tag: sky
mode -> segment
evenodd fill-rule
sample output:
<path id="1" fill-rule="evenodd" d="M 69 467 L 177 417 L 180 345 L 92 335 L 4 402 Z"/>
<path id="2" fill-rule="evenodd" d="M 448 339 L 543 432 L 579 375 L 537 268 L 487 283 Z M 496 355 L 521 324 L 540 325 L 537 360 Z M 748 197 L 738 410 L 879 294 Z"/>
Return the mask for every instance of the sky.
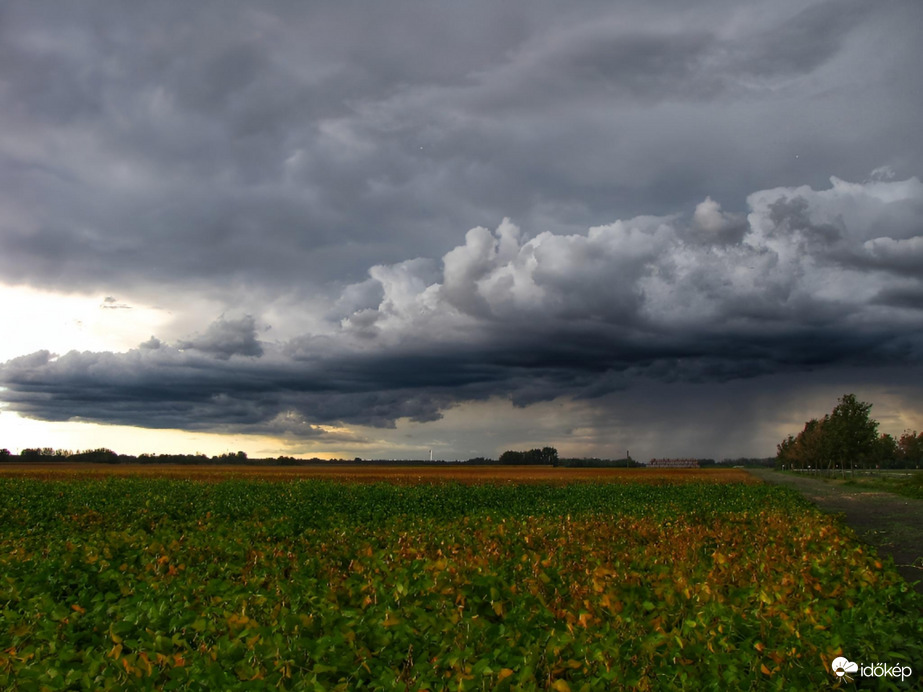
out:
<path id="1" fill-rule="evenodd" d="M 772 457 L 777 443 L 850 392 L 870 403 L 884 433 L 923 430 L 923 78 L 923 4 L 916 0 L 605 1 L 391 2 L 44 2 L 8 0 L 0 9 L 0 447 L 111 448 L 124 453 L 245 451 L 252 456 L 466 459 L 549 445 L 567 457 Z"/>

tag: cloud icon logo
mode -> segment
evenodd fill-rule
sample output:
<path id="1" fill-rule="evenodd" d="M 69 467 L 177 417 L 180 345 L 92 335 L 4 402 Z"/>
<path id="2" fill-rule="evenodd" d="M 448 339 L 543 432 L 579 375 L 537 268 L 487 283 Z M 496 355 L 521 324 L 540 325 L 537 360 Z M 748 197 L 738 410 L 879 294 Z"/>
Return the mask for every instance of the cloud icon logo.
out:
<path id="1" fill-rule="evenodd" d="M 842 677 L 848 673 L 853 673 L 858 672 L 858 664 L 850 661 L 844 657 L 838 657 L 833 660 L 831 666 L 833 671 L 838 677 Z"/>

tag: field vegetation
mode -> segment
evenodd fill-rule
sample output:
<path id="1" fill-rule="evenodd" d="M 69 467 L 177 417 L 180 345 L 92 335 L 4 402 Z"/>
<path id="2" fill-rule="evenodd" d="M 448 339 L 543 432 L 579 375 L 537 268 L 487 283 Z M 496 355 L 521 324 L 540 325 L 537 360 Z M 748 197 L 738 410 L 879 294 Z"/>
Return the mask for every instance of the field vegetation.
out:
<path id="1" fill-rule="evenodd" d="M 512 482 L 507 476 L 484 483 L 443 482 L 345 483 L 313 478 L 278 483 L 256 478 L 214 478 L 212 483 L 138 476 L 58 480 L 0 477 L 0 689 L 282 689 L 315 690 L 392 689 L 552 689 L 814 689 L 834 681 L 829 664 L 837 655 L 918 666 L 923 659 L 922 601 L 893 570 L 837 523 L 785 489 L 755 483 L 705 482 L 694 472 L 649 475 L 635 470 L 632 483 L 609 469 L 593 482 Z"/>

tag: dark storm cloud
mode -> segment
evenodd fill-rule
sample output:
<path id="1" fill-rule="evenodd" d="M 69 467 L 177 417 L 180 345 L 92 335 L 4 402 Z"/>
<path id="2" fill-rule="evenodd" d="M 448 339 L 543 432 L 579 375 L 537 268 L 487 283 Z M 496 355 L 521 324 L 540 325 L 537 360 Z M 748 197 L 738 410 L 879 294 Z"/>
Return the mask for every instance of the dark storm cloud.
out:
<path id="1" fill-rule="evenodd" d="M 141 8 L 109 3 L 4 3 L 0 25 L 0 210 L 0 267 L 6 280 L 67 289 L 223 292 L 228 285 L 258 286 L 271 293 L 327 290 L 329 280 L 355 280 L 373 263 L 393 263 L 414 255 L 438 257 L 457 244 L 457 230 L 511 216 L 532 232 L 570 233 L 607 219 L 676 212 L 709 196 L 738 211 L 748 191 L 796 181 L 820 185 L 831 172 L 854 179 L 883 164 L 896 165 L 902 175 L 918 173 L 923 164 L 915 117 L 923 105 L 917 93 L 919 2 L 730 3 L 571 3 L 512 2 L 449 5 L 407 0 L 376 6 L 335 3 L 158 3 Z"/>
<path id="2" fill-rule="evenodd" d="M 321 438 L 323 425 L 356 424 L 392 428 L 397 420 L 434 421 L 455 404 L 501 397 L 520 407 L 558 399 L 604 402 L 612 393 L 649 384 L 705 385 L 815 371 L 869 370 L 883 364 L 916 373 L 923 364 L 923 335 L 914 298 L 923 291 L 923 271 L 911 276 L 907 269 L 917 261 L 922 236 L 909 234 L 923 222 L 923 183 L 916 179 L 851 183 L 833 178 L 828 189 L 778 188 L 750 194 L 748 215 L 728 214 L 708 198 L 687 215 L 635 217 L 567 236 L 544 232 L 530 238 L 506 219 L 494 231 L 476 227 L 438 263 L 423 258 L 371 267 L 368 280 L 347 287 L 326 317 L 329 330 L 275 343 L 261 341 L 256 318 L 220 318 L 194 336 L 171 345 L 154 338 L 127 353 L 68 353 L 56 358 L 44 350 L 0 365 L 3 399 L 20 414 L 46 420 L 78 419 L 152 427 L 267 432 Z M 892 229 L 897 237 L 877 236 L 883 219 L 904 219 Z"/>
<path id="3" fill-rule="evenodd" d="M 771 27 L 755 31 L 735 48 L 735 69 L 755 75 L 768 77 L 792 74 L 803 74 L 816 69 L 832 58 L 840 49 L 849 31 L 866 18 L 874 10 L 869 4 L 853 0 L 833 0 L 818 3 Z"/>
<path id="4" fill-rule="evenodd" d="M 290 432 L 312 436 L 319 434 L 313 424 L 346 422 L 383 427 L 391 427 L 397 418 L 425 421 L 440 418 L 439 410 L 450 405 L 470 381 L 483 385 L 486 378 L 465 372 L 465 365 L 444 358 L 447 370 L 425 370 L 440 363 L 439 358 L 382 358 L 369 360 L 329 357 L 319 367 L 270 357 L 259 360 L 193 352 L 160 345 L 143 347 L 124 354 L 71 352 L 59 357 L 44 351 L 4 363 L 5 400 L 20 414 L 44 420 L 87 420 L 159 428 L 222 431 L 264 432 L 276 428 L 279 421 L 300 422 Z"/>
<path id="5" fill-rule="evenodd" d="M 566 398 L 611 408 L 614 395 L 643 383 L 686 387 L 862 368 L 884 361 L 917 372 L 923 348 L 919 327 L 923 245 L 923 141 L 919 136 L 922 3 L 833 1 L 575 2 L 434 3 L 418 0 L 356 5 L 327 2 L 166 2 L 137 7 L 105 2 L 5 2 L 0 9 L 0 274 L 6 283 L 105 296 L 103 308 L 164 304 L 177 322 L 128 353 L 37 353 L 0 365 L 0 399 L 27 417 L 331 438 L 338 423 L 391 427 L 399 420 L 433 421 L 458 402 L 504 399 L 521 406 Z"/>
<path id="6" fill-rule="evenodd" d="M 875 298 L 876 303 L 885 306 L 889 306 L 903 308 L 923 312 L 923 286 L 917 284 L 902 288 L 898 287 L 884 290 Z"/>
<path id="7" fill-rule="evenodd" d="M 849 33 L 869 15 L 868 5 L 847 2 L 824 2 L 761 30 L 745 29 L 725 36 L 714 30 L 721 20 L 701 26 L 696 22 L 666 30 L 658 24 L 633 24 L 615 16 L 598 18 L 573 26 L 550 28 L 515 49 L 508 63 L 477 76 L 478 86 L 468 91 L 479 112 L 488 115 L 493 107 L 516 111 L 525 118 L 550 107 L 562 114 L 589 107 L 648 106 L 666 101 L 723 101 L 747 90 L 754 97 L 763 85 L 752 84 L 753 77 L 768 79 L 809 74 L 836 56 Z"/>
<path id="8" fill-rule="evenodd" d="M 226 360 L 235 355 L 258 357 L 263 354 L 263 350 L 256 336 L 256 326 L 254 318 L 250 316 L 246 316 L 238 320 L 228 320 L 223 317 L 213 323 L 201 334 L 196 335 L 190 339 L 178 341 L 177 347 L 181 350 L 196 350 L 222 360 Z"/>

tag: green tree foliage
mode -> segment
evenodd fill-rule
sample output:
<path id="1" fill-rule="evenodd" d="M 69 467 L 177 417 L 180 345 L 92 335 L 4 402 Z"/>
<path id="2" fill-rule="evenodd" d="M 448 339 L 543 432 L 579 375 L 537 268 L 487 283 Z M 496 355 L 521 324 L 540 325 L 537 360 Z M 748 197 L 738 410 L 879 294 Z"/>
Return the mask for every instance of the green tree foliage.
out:
<path id="1" fill-rule="evenodd" d="M 873 465 L 877 461 L 875 452 L 879 449 L 878 440 L 878 422 L 869 416 L 873 404 L 858 401 L 854 394 L 847 394 L 840 398 L 829 419 L 830 461 L 841 468 L 847 465 L 864 467 Z"/>
<path id="2" fill-rule="evenodd" d="M 899 454 L 897 442 L 890 434 L 882 434 L 877 439 L 874 454 L 875 464 L 884 468 L 901 465 L 899 462 Z"/>
<path id="3" fill-rule="evenodd" d="M 110 449 L 104 448 L 100 448 L 72 454 L 68 456 L 68 461 L 88 463 L 106 463 L 113 464 L 119 462 L 119 455 Z"/>
<path id="4" fill-rule="evenodd" d="M 72 453 L 68 450 L 60 449 L 56 450 L 50 447 L 32 448 L 23 449 L 20 456 L 24 460 L 40 461 L 53 460 L 61 460 L 70 457 Z"/>
<path id="5" fill-rule="evenodd" d="M 797 436 L 790 435 L 777 446 L 777 465 L 787 468 L 805 468 L 823 469 L 889 466 L 897 453 L 897 445 L 890 435 L 878 435 L 878 422 L 870 417 L 872 404 L 859 401 L 854 394 L 845 394 L 839 399 L 836 407 L 822 419 L 810 419 Z"/>
<path id="6" fill-rule="evenodd" d="M 923 464 L 923 432 L 919 433 L 915 431 L 906 430 L 896 443 L 897 458 L 901 460 L 905 466 L 918 466 Z"/>

